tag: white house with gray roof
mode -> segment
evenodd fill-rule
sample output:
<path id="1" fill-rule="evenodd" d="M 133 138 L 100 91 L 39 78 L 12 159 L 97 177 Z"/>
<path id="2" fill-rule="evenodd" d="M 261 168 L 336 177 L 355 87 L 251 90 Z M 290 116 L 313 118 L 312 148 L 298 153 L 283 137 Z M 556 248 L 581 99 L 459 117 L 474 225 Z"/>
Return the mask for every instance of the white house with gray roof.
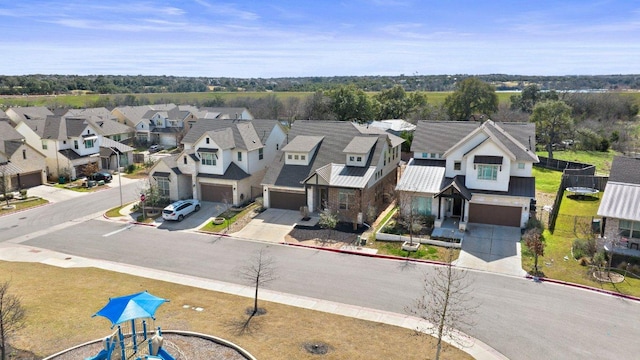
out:
<path id="1" fill-rule="evenodd" d="M 463 231 L 468 222 L 523 227 L 529 219 L 531 202 L 535 199 L 535 179 L 532 175 L 533 164 L 539 162 L 535 150 L 535 123 L 496 123 L 489 120 L 483 123 L 459 121 L 418 121 L 411 148 L 413 157 L 404 171 L 396 189 L 403 194 L 409 194 L 407 203 L 400 205 L 403 212 L 413 211 L 421 215 L 435 215 L 435 226 L 440 227 L 447 218 L 453 219 Z"/>
<path id="2" fill-rule="evenodd" d="M 285 140 L 286 134 L 279 122 L 274 120 L 215 120 L 213 121 L 197 121 L 182 140 L 184 150 L 176 157 L 164 158 L 150 170 L 151 182 L 157 185 L 165 197 L 174 200 L 194 197 L 203 201 L 224 202 L 230 205 L 239 205 L 261 195 L 262 191 L 260 184 L 267 167 L 272 161 Z"/>
<path id="3" fill-rule="evenodd" d="M 0 121 L 0 182 L 4 181 L 8 190 L 15 190 L 24 189 L 42 184 L 46 181 L 45 164 L 45 156 L 25 142 L 25 138 L 11 126 L 9 122 L 5 121 Z"/>

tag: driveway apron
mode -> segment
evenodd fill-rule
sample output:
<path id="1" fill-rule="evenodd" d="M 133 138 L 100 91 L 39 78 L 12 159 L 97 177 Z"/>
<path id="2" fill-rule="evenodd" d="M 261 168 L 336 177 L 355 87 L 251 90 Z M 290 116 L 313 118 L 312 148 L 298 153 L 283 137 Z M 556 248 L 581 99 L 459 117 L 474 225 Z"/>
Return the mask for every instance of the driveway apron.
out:
<path id="1" fill-rule="evenodd" d="M 459 258 L 455 261 L 455 265 L 461 267 L 517 276 L 523 276 L 527 273 L 521 268 L 520 228 L 512 227 L 478 224 L 469 224 L 463 242 Z"/>
<path id="2" fill-rule="evenodd" d="M 296 224 L 306 224 L 313 221 L 303 221 L 299 211 L 269 208 L 254 218 L 240 231 L 232 234 L 232 236 L 240 238 L 258 240 L 277 243 L 284 241 L 286 235 L 293 229 Z"/>

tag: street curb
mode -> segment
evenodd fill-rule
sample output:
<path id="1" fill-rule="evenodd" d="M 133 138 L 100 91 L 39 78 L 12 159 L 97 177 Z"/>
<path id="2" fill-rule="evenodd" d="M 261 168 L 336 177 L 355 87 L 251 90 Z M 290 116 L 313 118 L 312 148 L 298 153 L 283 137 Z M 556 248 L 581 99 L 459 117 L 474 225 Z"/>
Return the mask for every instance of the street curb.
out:
<path id="1" fill-rule="evenodd" d="M 44 198 L 40 198 L 48 201 L 47 202 L 47 203 L 31 207 L 2 214 L 0 214 L 0 217 L 8 216 L 14 214 L 21 213 L 30 210 L 53 204 L 54 203 Z"/>
<path id="2" fill-rule="evenodd" d="M 279 244 L 284 245 L 325 251 L 338 253 L 342 253 L 367 257 L 378 258 L 400 261 L 406 261 L 444 266 L 450 264 L 443 262 L 420 259 L 414 259 L 389 255 L 385 255 L 362 253 L 355 251 L 327 248 L 310 245 L 282 242 Z M 640 297 L 637 297 L 630 295 L 618 293 L 608 290 L 600 289 L 584 285 L 554 279 L 544 278 L 539 278 L 536 280 L 531 275 L 527 275 L 523 278 L 530 279 L 537 281 L 552 283 L 586 290 L 622 298 L 634 301 L 640 302 Z"/>
<path id="3" fill-rule="evenodd" d="M 595 292 L 622 298 L 629 300 L 640 302 L 640 297 L 614 292 L 609 290 L 601 289 L 585 285 L 573 283 L 555 279 L 545 278 L 536 278 L 530 275 L 526 275 L 525 278 L 534 280 L 534 281 L 554 283 L 555 284 L 582 289 Z"/>
<path id="4" fill-rule="evenodd" d="M 340 253 L 369 257 L 386 259 L 400 261 L 407 261 L 414 262 L 431 264 L 436 265 L 449 265 L 449 263 L 437 261 L 421 259 L 416 259 L 404 257 L 395 256 L 391 255 L 384 255 L 364 253 L 355 251 L 345 250 L 330 248 L 321 247 L 310 245 L 292 243 L 282 242 L 279 244 L 284 245 L 313 249 L 326 251 Z"/>

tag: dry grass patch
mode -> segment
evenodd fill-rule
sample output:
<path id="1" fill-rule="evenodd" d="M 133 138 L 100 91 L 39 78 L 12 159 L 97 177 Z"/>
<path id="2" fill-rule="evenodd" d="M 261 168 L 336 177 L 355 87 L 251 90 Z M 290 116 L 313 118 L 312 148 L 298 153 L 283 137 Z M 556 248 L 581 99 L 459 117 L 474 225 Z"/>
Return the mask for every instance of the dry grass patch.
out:
<path id="1" fill-rule="evenodd" d="M 267 309 L 267 314 L 255 318 L 256 331 L 248 335 L 237 335 L 230 324 L 244 316 L 245 309 L 252 304 L 252 299 L 92 268 L 82 268 L 64 269 L 41 264 L 12 262 L 0 262 L 0 281 L 7 279 L 11 280 L 11 292 L 21 297 L 27 313 L 27 326 L 13 344 L 18 348 L 30 350 L 40 356 L 45 356 L 81 343 L 102 337 L 109 333 L 110 323 L 105 318 L 91 316 L 107 303 L 108 298 L 146 290 L 153 294 L 171 300 L 158 309 L 156 324 L 164 328 L 194 331 L 222 337 L 243 347 L 260 359 L 381 359 L 398 358 L 399 354 L 404 358 L 422 358 L 433 349 L 435 342 L 431 339 L 413 336 L 413 330 L 320 312 L 302 309 L 269 302 L 260 302 L 260 306 Z M 304 345 L 311 342 L 325 343 L 331 347 L 326 355 L 312 355 L 306 351 Z M 466 353 L 447 346 L 443 359 L 471 359 Z M 201 307 L 204 311 L 194 311 L 193 307 Z"/>

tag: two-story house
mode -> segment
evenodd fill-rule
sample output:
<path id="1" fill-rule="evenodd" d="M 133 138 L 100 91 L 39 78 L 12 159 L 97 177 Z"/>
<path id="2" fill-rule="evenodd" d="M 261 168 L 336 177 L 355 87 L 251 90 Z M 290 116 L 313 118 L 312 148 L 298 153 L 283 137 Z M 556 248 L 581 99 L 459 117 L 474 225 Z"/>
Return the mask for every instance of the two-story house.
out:
<path id="1" fill-rule="evenodd" d="M 19 133 L 6 121 L 0 121 L 0 181 L 7 186 L 6 190 L 16 190 L 23 189 L 43 184 L 46 180 L 45 165 L 45 157 L 26 142 L 23 136 Z"/>
<path id="2" fill-rule="evenodd" d="M 83 169 L 87 164 L 94 163 L 100 168 L 113 168 L 110 164 L 119 157 L 122 166 L 129 162 L 133 148 L 104 137 L 100 134 L 100 120 L 93 121 L 86 118 L 63 117 L 54 115 L 43 119 L 32 119 L 22 121 L 16 125 L 15 129 L 24 137 L 26 142 L 46 156 L 46 173 L 52 180 L 61 176 L 67 176 L 72 179 L 83 176 Z M 101 161 L 101 150 L 105 151 L 104 156 L 108 161 Z"/>
<path id="3" fill-rule="evenodd" d="M 375 218 L 391 198 L 391 193 L 396 184 L 397 170 L 400 159 L 400 146 L 404 140 L 383 130 L 353 123 L 336 121 L 314 121 L 298 120 L 293 123 L 288 135 L 288 141 L 269 168 L 263 181 L 264 203 L 266 207 L 298 210 L 304 206 L 311 212 L 321 211 L 326 208 L 338 213 L 341 221 L 360 223 Z"/>
<path id="4" fill-rule="evenodd" d="M 149 142 L 167 147 L 178 147 L 182 138 L 185 134 L 185 127 L 187 123 L 196 119 L 196 114 L 189 110 L 184 110 L 176 106 L 168 110 L 149 110 L 142 118 L 142 123 L 148 123 L 149 135 Z"/>
<path id="5" fill-rule="evenodd" d="M 162 159 L 150 170 L 151 183 L 157 185 L 162 195 L 172 200 L 188 198 L 196 198 L 203 201 L 222 202 L 232 205 L 239 205 L 247 202 L 251 199 L 261 195 L 260 183 L 268 166 L 273 160 L 277 151 L 285 140 L 286 134 L 279 122 L 274 120 L 221 120 L 199 119 L 185 136 L 182 143 L 184 148 L 180 154 Z"/>
<path id="6" fill-rule="evenodd" d="M 535 179 L 532 175 L 532 166 L 539 161 L 535 151 L 535 123 L 496 123 L 490 120 L 483 123 L 458 121 L 418 121 L 411 148 L 413 157 L 404 171 L 396 189 L 403 198 L 409 198 L 401 208 L 404 213 L 411 211 L 421 215 L 435 215 L 435 226 L 440 227 L 447 218 L 453 218 L 462 231 L 468 222 L 523 227 L 529 219 L 532 201 L 535 197 Z"/>

